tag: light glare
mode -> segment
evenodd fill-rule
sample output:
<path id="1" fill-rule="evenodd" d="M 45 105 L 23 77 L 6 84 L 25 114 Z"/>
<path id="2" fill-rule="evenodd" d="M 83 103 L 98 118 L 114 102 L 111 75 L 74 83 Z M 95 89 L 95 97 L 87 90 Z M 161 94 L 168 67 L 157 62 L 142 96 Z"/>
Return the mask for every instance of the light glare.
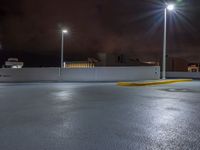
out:
<path id="1" fill-rule="evenodd" d="M 175 9 L 175 5 L 173 4 L 169 4 L 168 3 L 167 8 L 169 11 L 173 11 Z"/>
<path id="2" fill-rule="evenodd" d="M 68 33 L 68 30 L 62 30 L 63 33 Z"/>

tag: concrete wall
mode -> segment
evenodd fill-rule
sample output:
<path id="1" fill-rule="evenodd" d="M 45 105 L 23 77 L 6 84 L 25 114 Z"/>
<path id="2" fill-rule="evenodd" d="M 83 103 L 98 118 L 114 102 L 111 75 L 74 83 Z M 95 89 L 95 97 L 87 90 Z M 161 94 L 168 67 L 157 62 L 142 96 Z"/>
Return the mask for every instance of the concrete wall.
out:
<path id="1" fill-rule="evenodd" d="M 167 77 L 170 78 L 189 78 L 196 79 L 200 79 L 200 73 L 198 72 L 167 72 Z"/>
<path id="2" fill-rule="evenodd" d="M 121 81 L 140 80 L 147 80 L 158 79 L 160 78 L 159 74 L 160 70 L 159 67 L 96 67 L 96 68 L 89 69 L 91 68 L 85 69 L 66 69 L 62 71 L 62 80 L 67 81 Z"/>
<path id="3" fill-rule="evenodd" d="M 156 67 L 152 66 L 154 67 L 99 67 L 83 69 L 63 69 L 60 72 L 60 68 L 34 68 L 12 69 L 0 69 L 0 82 L 25 82 L 46 81 L 66 81 L 70 82 L 75 81 L 79 82 L 84 81 L 94 81 L 92 82 L 99 81 L 120 81 L 141 80 L 148 80 L 159 79 L 160 77 L 160 67 Z"/>
<path id="4" fill-rule="evenodd" d="M 0 69 L 0 82 L 14 82 L 33 81 L 54 81 L 59 80 L 59 68 L 30 68 L 16 69 L 12 69 L 6 68 L 4 69 Z"/>

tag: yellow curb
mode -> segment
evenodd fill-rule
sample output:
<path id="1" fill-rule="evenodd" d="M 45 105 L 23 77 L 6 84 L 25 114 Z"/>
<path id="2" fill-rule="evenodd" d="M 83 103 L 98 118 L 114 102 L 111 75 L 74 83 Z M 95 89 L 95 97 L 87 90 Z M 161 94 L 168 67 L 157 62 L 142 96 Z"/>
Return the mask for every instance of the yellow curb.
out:
<path id="1" fill-rule="evenodd" d="M 118 82 L 117 85 L 120 86 L 150 86 L 155 85 L 170 84 L 184 82 L 190 82 L 194 80 L 191 79 L 176 79 L 172 80 L 168 80 L 158 81 L 144 82 Z"/>

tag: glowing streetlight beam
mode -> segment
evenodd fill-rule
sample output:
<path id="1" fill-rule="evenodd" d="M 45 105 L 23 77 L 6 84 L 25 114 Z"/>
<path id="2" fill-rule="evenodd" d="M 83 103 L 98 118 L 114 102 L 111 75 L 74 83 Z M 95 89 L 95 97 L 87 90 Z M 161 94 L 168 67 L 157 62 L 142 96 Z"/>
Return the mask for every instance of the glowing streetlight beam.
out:
<path id="1" fill-rule="evenodd" d="M 175 5 L 173 4 L 167 4 L 167 8 L 166 6 L 167 10 L 172 11 L 175 9 Z"/>
<path id="2" fill-rule="evenodd" d="M 68 30 L 65 29 L 61 31 L 66 34 L 67 32 L 68 34 Z"/>

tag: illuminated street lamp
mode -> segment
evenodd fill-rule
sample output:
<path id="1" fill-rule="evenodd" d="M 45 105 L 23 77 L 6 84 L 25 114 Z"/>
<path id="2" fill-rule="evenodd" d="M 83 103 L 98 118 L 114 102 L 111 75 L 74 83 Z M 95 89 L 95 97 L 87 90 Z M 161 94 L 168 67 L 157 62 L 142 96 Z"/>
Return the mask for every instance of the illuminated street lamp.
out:
<path id="1" fill-rule="evenodd" d="M 164 33 L 163 48 L 163 64 L 162 75 L 162 79 L 166 79 L 166 51 L 167 37 L 167 11 L 173 11 L 175 9 L 175 5 L 173 4 L 166 4 L 166 6 L 164 10 Z"/>
<path id="2" fill-rule="evenodd" d="M 168 3 L 167 8 L 169 11 L 173 11 L 175 9 L 175 5 L 173 4 L 169 4 Z"/>
<path id="3" fill-rule="evenodd" d="M 61 48 L 61 68 L 64 68 L 63 53 L 64 53 L 64 35 L 68 33 L 68 30 L 64 29 L 62 31 L 62 35 Z"/>

